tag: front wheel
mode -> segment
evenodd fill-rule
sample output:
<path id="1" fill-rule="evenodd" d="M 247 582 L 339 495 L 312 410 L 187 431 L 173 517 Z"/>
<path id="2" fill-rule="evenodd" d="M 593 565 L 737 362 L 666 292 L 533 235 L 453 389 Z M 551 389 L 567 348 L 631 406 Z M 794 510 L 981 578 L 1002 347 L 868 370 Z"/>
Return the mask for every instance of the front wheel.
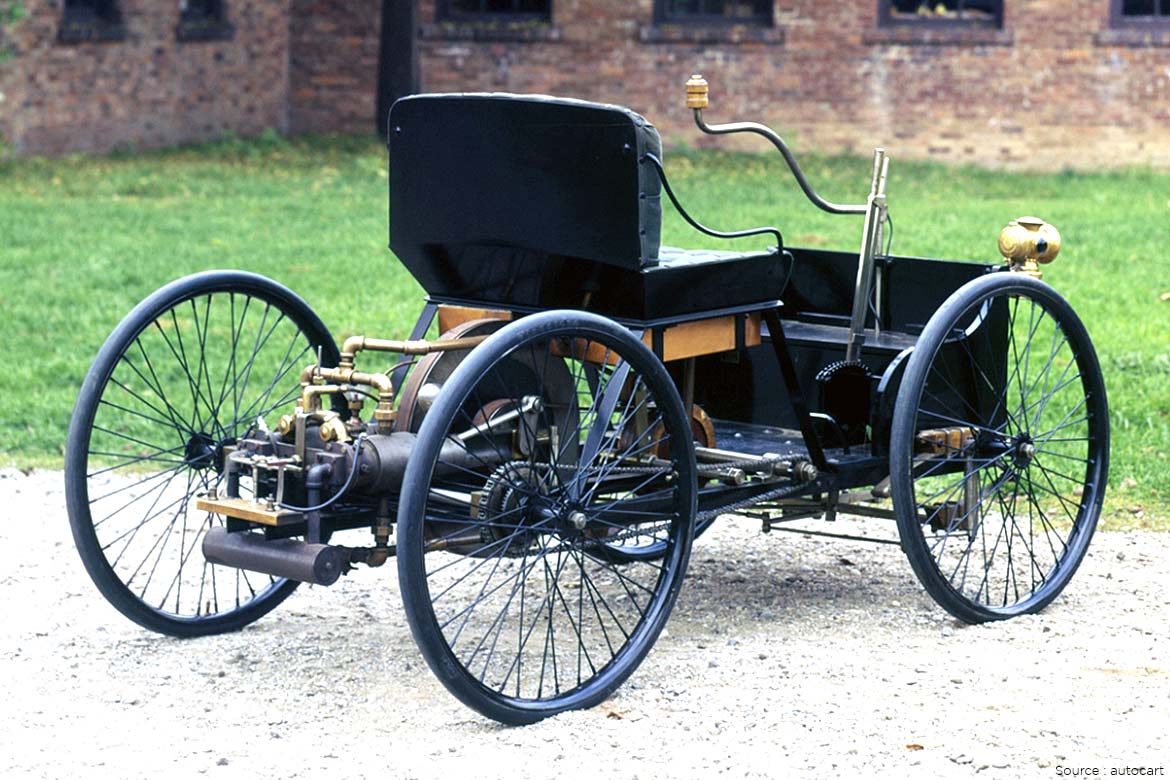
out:
<path id="1" fill-rule="evenodd" d="M 693 536 L 697 489 L 689 421 L 665 367 L 630 332 L 599 316 L 576 312 L 545 312 L 508 325 L 484 341 L 455 369 L 427 414 L 405 475 L 398 516 L 398 569 L 406 615 L 421 652 L 442 683 L 464 703 L 491 718 L 510 724 L 530 723 L 565 710 L 591 707 L 604 699 L 636 669 L 664 626 L 681 586 Z M 662 553 L 653 560 L 615 561 L 610 551 L 624 539 L 646 540 Z"/>
<path id="2" fill-rule="evenodd" d="M 964 622 L 977 623 L 1040 611 L 1063 590 L 1084 557 L 1102 506 L 1108 470 L 1109 432 L 1106 392 L 1098 360 L 1084 326 L 1067 302 L 1052 287 L 1024 275 L 993 273 L 967 283 L 946 300 L 926 326 L 912 355 L 897 396 L 891 432 L 891 490 L 902 546 L 922 585 L 941 606 Z"/>
<path id="3" fill-rule="evenodd" d="M 211 271 L 176 280 L 146 298 L 121 322 L 105 342 L 84 381 L 71 419 L 65 462 L 66 499 L 73 536 L 86 569 L 101 592 L 123 615 L 151 630 L 175 636 L 207 635 L 239 629 L 270 611 L 292 592 L 297 582 L 207 563 L 199 546 L 208 529 L 224 522 L 221 516 L 195 510 L 195 498 L 221 486 L 224 451 L 263 417 L 273 423 L 280 414 L 292 411 L 300 391 L 300 370 L 320 357 L 324 365 L 336 365 L 339 351 L 326 328 L 303 300 L 283 286 L 259 276 L 239 271 Z M 247 495 L 252 481 L 245 474 L 239 487 Z"/>

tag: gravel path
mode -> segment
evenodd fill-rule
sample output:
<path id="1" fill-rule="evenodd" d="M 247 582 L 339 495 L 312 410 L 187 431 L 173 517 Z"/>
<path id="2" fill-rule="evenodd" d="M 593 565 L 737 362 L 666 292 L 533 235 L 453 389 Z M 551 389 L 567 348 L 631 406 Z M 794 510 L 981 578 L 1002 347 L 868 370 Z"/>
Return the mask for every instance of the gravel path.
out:
<path id="1" fill-rule="evenodd" d="M 957 624 L 925 597 L 898 548 L 759 532 L 749 520 L 725 519 L 696 544 L 688 580 L 666 631 L 642 667 L 609 701 L 590 711 L 569 713 L 527 728 L 503 728 L 460 706 L 433 678 L 414 646 L 402 613 L 394 569 L 356 572 L 330 589 L 303 587 L 271 615 L 237 634 L 182 642 L 144 632 L 110 608 L 87 579 L 69 536 L 59 472 L 0 471 L 0 585 L 6 616 L 0 629 L 0 777 L 221 778 L 566 777 L 1058 777 L 1060 767 L 1135 768 L 1170 768 L 1170 592 L 1170 534 L 1100 534 L 1066 593 L 1042 615 L 974 628 Z"/>

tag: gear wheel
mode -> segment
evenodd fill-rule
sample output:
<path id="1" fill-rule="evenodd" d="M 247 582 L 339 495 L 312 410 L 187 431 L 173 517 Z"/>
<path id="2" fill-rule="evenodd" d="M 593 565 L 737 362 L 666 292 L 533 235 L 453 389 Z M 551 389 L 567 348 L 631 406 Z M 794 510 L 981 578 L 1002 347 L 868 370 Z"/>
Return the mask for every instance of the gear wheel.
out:
<path id="1" fill-rule="evenodd" d="M 819 391 L 820 409 L 834 420 L 848 445 L 859 444 L 865 440 L 866 428 L 870 415 L 870 403 L 872 380 L 868 368 L 860 360 L 833 362 L 821 369 L 816 376 Z"/>
<path id="2" fill-rule="evenodd" d="M 523 510 L 524 500 L 535 492 L 543 493 L 547 490 L 541 483 L 540 473 L 528 464 L 511 462 L 496 468 L 488 478 L 481 493 L 476 512 L 477 519 L 484 522 L 481 531 L 482 543 L 489 544 L 506 539 L 511 535 L 515 539 L 508 544 L 508 554 L 517 554 L 526 549 L 533 535 L 527 532 L 519 533 L 519 527 L 526 519 Z"/>

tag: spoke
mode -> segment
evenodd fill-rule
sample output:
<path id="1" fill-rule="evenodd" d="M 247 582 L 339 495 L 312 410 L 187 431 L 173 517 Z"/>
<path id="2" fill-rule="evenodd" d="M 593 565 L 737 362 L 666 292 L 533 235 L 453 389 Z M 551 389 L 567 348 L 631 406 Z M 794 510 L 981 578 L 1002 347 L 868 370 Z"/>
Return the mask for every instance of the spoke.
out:
<path id="1" fill-rule="evenodd" d="M 148 455 L 128 459 L 115 465 L 92 472 L 87 473 L 87 479 L 131 465 L 146 462 L 157 462 L 173 464 L 184 466 L 188 464 L 183 460 L 161 458 L 154 455 Z M 90 450 L 87 454 L 114 457 L 123 457 L 124 454 Z M 159 455 L 176 454 L 181 450 L 185 449 L 185 444 L 178 447 L 156 453 Z"/>

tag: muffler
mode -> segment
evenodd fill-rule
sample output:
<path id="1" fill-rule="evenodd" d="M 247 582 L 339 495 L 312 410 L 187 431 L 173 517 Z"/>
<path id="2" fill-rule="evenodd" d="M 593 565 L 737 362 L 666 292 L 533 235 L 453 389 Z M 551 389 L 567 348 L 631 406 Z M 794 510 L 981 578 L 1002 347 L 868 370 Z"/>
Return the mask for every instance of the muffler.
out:
<path id="1" fill-rule="evenodd" d="M 262 533 L 248 532 L 229 532 L 223 527 L 213 527 L 204 535 L 202 550 L 207 562 L 325 586 L 332 585 L 349 566 L 350 556 L 348 548 L 323 544 L 312 544 L 294 539 L 266 539 Z"/>

